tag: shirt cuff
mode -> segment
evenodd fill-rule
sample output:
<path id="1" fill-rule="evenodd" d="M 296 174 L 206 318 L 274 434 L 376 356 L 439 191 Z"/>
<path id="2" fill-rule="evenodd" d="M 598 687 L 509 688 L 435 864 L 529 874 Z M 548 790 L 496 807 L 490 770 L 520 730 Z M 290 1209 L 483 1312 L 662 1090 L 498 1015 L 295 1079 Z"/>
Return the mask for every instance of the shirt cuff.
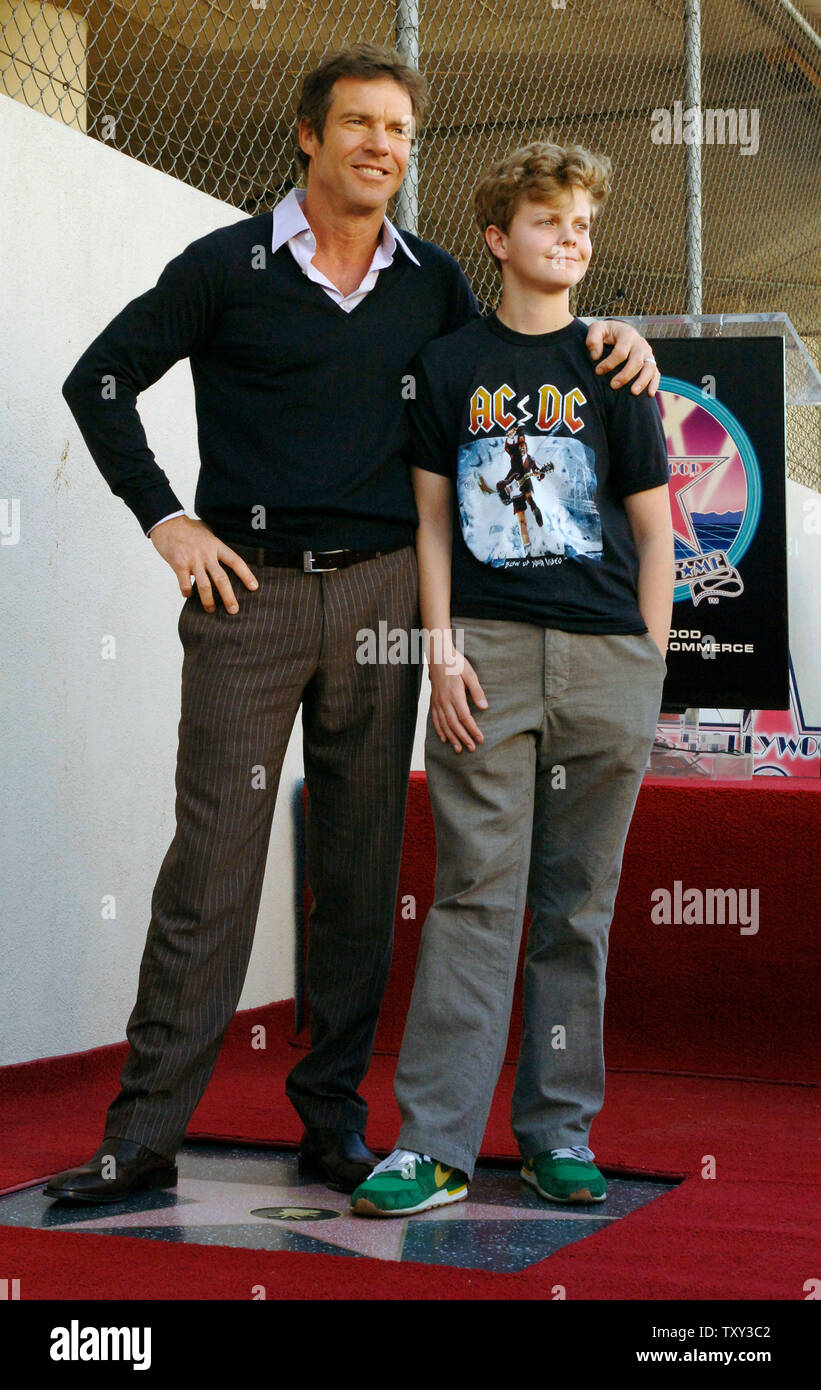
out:
<path id="1" fill-rule="evenodd" d="M 150 537 L 152 530 L 162 522 L 172 518 L 186 514 L 183 508 L 181 510 L 171 513 L 159 519 L 158 521 L 153 523 L 146 533 L 146 535 Z"/>

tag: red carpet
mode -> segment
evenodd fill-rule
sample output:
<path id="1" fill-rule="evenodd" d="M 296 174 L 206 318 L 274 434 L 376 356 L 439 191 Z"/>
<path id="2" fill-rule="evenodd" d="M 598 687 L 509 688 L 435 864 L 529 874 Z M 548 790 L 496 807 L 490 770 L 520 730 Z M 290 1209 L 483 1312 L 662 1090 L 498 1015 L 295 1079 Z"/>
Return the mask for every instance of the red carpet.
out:
<path id="1" fill-rule="evenodd" d="M 668 779 L 645 779 L 628 836 L 610 940 L 604 1048 L 608 1066 L 797 1081 L 818 1080 L 817 977 L 808 964 L 817 960 L 817 937 L 821 916 L 821 779 L 781 779 L 684 785 Z M 416 895 L 416 920 L 397 916 L 393 971 L 381 1014 L 376 1050 L 397 1053 L 408 1007 L 421 928 L 432 901 L 435 843 L 424 773 L 411 774 L 399 898 Z M 758 933 L 741 935 L 738 925 L 656 925 L 651 921 L 652 892 L 663 887 L 672 893 L 677 879 L 685 889 L 758 889 Z M 516 990 L 507 1058 L 517 1057 L 520 1033 L 520 991 Z"/>
<path id="2" fill-rule="evenodd" d="M 568 1299 L 804 1299 L 804 1283 L 817 1272 L 816 1096 L 810 1060 L 816 1054 L 809 986 L 817 897 L 818 784 L 784 782 L 764 786 L 650 784 L 643 790 L 629 841 L 613 936 L 607 1012 L 609 1070 L 606 1102 L 590 1140 L 606 1173 L 687 1176 L 682 1184 L 639 1211 L 517 1275 L 324 1256 L 167 1244 L 134 1238 L 0 1228 L 3 1267 L 22 1271 L 26 1299 L 71 1298 L 248 1299 L 252 1285 L 265 1284 L 268 1299 L 551 1299 L 561 1284 Z M 115 1093 L 126 1044 L 2 1069 L 0 1189 L 26 1184 L 86 1158 L 101 1140 L 105 1108 Z M 295 1146 L 300 1126 L 283 1093 L 283 1079 L 293 1060 L 291 1003 L 238 1014 L 228 1032 L 215 1075 L 190 1125 L 188 1136 Z M 747 937 L 726 926 L 656 927 L 649 923 L 649 893 L 680 877 L 686 887 L 760 887 L 759 933 Z M 426 800 L 416 777 L 409 812 L 403 884 L 416 883 L 417 921 L 400 923 L 394 973 L 379 1033 L 383 1049 L 398 1039 L 430 874 L 418 859 Z M 377 1150 L 392 1147 L 399 1121 L 391 1089 L 393 1057 L 376 1056 L 363 1089 L 372 1107 L 368 1138 Z M 515 1154 L 507 1115 L 514 1068 L 504 1067 L 482 1153 L 496 1158 Z M 252 1026 L 267 1025 L 267 1048 L 261 1052 L 248 1046 Z M 700 1176 L 708 1158 L 714 1159 L 715 1178 Z M 745 1073 L 757 1079 L 721 1079 Z"/>
<path id="3" fill-rule="evenodd" d="M 817 1185 L 814 1164 L 813 1090 L 807 1086 L 661 1075 L 609 1074 L 606 1105 L 593 1130 L 593 1144 L 606 1172 L 645 1175 L 689 1175 L 681 1186 L 623 1220 L 519 1274 L 503 1275 L 330 1256 L 171 1245 L 135 1238 L 0 1228 L 3 1266 L 24 1272 L 25 1298 L 75 1298 L 248 1299 L 251 1285 L 264 1283 L 269 1298 L 442 1298 L 543 1299 L 560 1283 L 572 1299 L 798 1299 L 817 1262 Z M 47 1085 L 50 1061 L 6 1069 L 4 1093 L 4 1187 L 82 1161 L 100 1142 L 104 1109 L 114 1092 L 126 1048 L 122 1044 L 61 1062 L 61 1087 Z M 295 1053 L 287 1041 L 293 1011 L 290 1003 L 239 1014 L 231 1025 L 214 1078 L 188 1129 L 190 1137 L 297 1144 L 300 1126 L 283 1096 L 282 1081 Z M 371 1106 L 370 1141 L 381 1150 L 392 1146 L 398 1119 L 391 1089 L 393 1058 L 376 1057 L 364 1089 Z M 507 1117 L 513 1069 L 507 1065 L 498 1089 L 485 1144 L 486 1155 L 514 1155 Z M 269 1028 L 265 1053 L 248 1046 L 251 1027 L 261 1021 Z M 715 1157 L 716 1178 L 700 1177 L 704 1155 Z"/>

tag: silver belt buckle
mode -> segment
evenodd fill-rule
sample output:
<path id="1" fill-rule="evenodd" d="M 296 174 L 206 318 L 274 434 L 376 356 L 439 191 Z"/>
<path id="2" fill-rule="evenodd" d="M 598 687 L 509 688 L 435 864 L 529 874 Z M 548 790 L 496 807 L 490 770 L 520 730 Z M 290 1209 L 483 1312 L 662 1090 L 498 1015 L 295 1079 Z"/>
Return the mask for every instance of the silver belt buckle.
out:
<path id="1" fill-rule="evenodd" d="M 303 551 L 303 571 L 307 573 L 321 573 L 336 570 L 339 566 L 315 566 L 313 552 L 309 550 Z M 327 552 L 327 554 L 341 554 L 345 552 L 341 548 L 333 551 Z"/>

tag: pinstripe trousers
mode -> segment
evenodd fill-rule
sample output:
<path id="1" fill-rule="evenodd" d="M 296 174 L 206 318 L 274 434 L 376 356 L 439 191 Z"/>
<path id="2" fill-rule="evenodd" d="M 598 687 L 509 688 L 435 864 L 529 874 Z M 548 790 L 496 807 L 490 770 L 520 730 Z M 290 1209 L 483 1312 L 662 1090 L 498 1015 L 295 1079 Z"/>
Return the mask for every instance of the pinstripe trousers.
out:
<path id="1" fill-rule="evenodd" d="M 230 615 L 217 594 L 215 613 L 203 610 L 196 588 L 182 608 L 177 629 L 184 650 L 176 784 L 176 831 L 157 877 L 135 1004 L 126 1028 L 130 1048 L 121 1077 L 121 1089 L 106 1114 L 105 1137 L 129 1138 L 170 1159 L 176 1153 L 215 1066 L 222 1040 L 239 1001 L 252 947 L 282 762 L 300 705 L 308 805 L 305 865 L 314 900 L 310 926 L 307 990 L 311 1013 L 311 1050 L 292 1068 L 285 1091 L 305 1124 L 364 1131 L 368 1107 L 357 1091 L 368 1065 L 389 968 L 407 789 L 421 674 L 420 665 L 362 664 L 356 660 L 358 630 L 380 625 L 409 629 L 419 624 L 416 554 L 412 545 L 338 571 L 310 574 L 248 562 L 260 585 L 255 592 L 234 581 L 240 611 Z"/>

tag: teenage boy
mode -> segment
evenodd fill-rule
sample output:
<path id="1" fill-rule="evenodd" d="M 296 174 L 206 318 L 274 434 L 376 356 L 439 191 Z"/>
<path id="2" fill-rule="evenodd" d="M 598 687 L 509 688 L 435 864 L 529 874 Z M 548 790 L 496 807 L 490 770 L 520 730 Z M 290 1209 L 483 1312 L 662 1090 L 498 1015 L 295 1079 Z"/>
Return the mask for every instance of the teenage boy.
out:
<path id="1" fill-rule="evenodd" d="M 477 220 L 504 282 L 498 310 L 428 345 L 417 354 L 413 436 L 421 615 L 425 629 L 445 638 L 430 644 L 431 703 L 425 755 L 437 841 L 436 899 L 424 925 L 416 979 L 394 1086 L 403 1121 L 397 1147 L 353 1193 L 352 1208 L 363 1215 L 401 1216 L 465 1199 L 505 1051 L 526 897 L 532 917 L 524 977 L 523 1031 L 512 1108 L 512 1126 L 523 1160 L 521 1176 L 548 1200 L 604 1201 L 605 1184 L 588 1143 L 591 1123 L 603 1104 L 602 1030 L 607 944 L 624 845 L 658 717 L 672 604 L 673 552 L 665 439 L 655 401 L 602 387 L 584 351 L 585 326 L 569 311 L 569 289 L 583 278 L 591 257 L 591 223 L 609 194 L 610 161 L 578 147 L 535 143 L 514 152 L 484 176 L 473 198 Z M 524 529 L 506 499 L 511 458 L 505 442 L 514 429 L 527 467 L 527 500 L 541 518 Z M 455 634 L 462 630 L 465 660 L 458 660 Z"/>

